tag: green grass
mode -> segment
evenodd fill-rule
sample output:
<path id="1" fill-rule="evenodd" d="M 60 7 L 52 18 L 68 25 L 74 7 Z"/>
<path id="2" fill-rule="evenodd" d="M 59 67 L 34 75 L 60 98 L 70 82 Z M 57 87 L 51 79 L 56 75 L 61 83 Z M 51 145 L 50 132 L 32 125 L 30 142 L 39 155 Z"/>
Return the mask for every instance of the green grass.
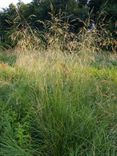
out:
<path id="1" fill-rule="evenodd" d="M 0 67 L 0 156 L 116 156 L 117 154 L 117 73 L 116 66 L 112 66 L 106 67 L 96 62 L 92 65 L 86 66 L 78 66 L 77 61 L 67 61 L 61 58 L 57 61 L 52 59 L 45 60 L 41 57 L 36 64 L 31 64 L 31 59 L 28 59 L 29 64 L 27 66 L 23 64 L 19 65 L 17 62 L 13 67 L 9 66 L 5 68 Z"/>
<path id="2" fill-rule="evenodd" d="M 11 53 L 7 54 L 7 52 L 0 52 L 0 63 L 6 63 L 10 65 L 13 65 L 14 64 L 16 60 L 16 56 L 13 54 L 9 54 Z"/>

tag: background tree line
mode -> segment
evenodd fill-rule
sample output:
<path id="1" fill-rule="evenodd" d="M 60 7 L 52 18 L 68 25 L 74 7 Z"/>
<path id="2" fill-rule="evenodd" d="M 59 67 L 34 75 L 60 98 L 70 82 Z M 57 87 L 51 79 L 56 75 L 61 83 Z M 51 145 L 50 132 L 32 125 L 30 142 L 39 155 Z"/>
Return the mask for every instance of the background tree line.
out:
<path id="1" fill-rule="evenodd" d="M 117 1 L 115 0 L 63 0 L 33 0 L 32 2 L 28 4 L 24 4 L 23 2 L 19 1 L 16 6 L 12 4 L 9 5 L 9 7 L 0 12 L 0 34 L 1 44 L 3 45 L 7 45 L 14 46 L 11 41 L 9 37 L 12 33 L 18 30 L 22 31 L 24 29 L 28 26 L 32 29 L 31 30 L 41 31 L 43 32 L 48 30 L 44 27 L 43 23 L 44 21 L 51 20 L 51 15 L 50 13 L 60 16 L 58 15 L 62 14 L 62 21 L 67 21 L 70 25 L 71 27 L 69 31 L 71 31 L 74 33 L 80 32 L 80 28 L 84 27 L 88 28 L 91 22 L 95 22 L 96 26 L 100 28 L 99 26 L 101 22 L 101 24 L 104 25 L 105 29 L 106 29 L 111 32 L 113 37 L 116 38 L 117 18 Z"/>

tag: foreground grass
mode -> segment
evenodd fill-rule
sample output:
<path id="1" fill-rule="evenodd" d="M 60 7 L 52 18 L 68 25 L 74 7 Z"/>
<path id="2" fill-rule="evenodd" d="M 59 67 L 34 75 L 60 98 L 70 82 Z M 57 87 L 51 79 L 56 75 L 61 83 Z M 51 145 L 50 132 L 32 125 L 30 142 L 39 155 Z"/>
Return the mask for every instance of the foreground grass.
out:
<path id="1" fill-rule="evenodd" d="M 75 59 L 68 56 L 52 58 L 53 57 L 39 57 L 39 59 L 34 57 L 24 56 L 19 58 L 14 66 L 4 65 L 0 65 L 0 139 L 0 155 L 3 156 L 117 156 L 117 74 L 116 67 L 108 65 L 103 67 L 102 68 L 98 62 L 93 62 L 93 66 L 83 66 Z"/>

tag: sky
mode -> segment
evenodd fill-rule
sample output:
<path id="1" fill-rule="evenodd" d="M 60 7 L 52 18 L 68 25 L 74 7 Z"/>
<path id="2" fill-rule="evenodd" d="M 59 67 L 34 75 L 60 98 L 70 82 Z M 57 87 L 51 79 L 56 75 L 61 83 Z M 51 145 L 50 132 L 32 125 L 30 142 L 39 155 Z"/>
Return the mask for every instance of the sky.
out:
<path id="1" fill-rule="evenodd" d="M 17 4 L 18 2 L 18 0 L 0 0 L 0 10 L 3 8 L 5 8 L 9 6 L 9 4 L 14 3 L 12 4 Z M 21 0 L 22 2 L 27 3 L 31 2 L 33 0 Z"/>

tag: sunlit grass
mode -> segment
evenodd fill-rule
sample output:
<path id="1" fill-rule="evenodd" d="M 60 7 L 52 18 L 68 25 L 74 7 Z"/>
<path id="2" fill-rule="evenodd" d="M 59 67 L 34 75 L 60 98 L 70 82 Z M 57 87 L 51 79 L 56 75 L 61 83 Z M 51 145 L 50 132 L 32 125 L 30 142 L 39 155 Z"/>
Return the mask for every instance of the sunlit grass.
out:
<path id="1" fill-rule="evenodd" d="M 0 136 L 0 156 L 57 156 L 106 156 L 116 156 L 117 152 L 117 76 L 116 65 L 112 61 L 116 62 L 115 56 L 106 56 L 98 54 L 91 55 L 87 59 L 87 55 L 80 56 L 73 54 L 62 54 L 59 49 L 55 52 L 51 51 L 42 53 L 18 54 L 16 61 L 11 67 L 6 63 L 10 60 L 1 62 L 0 69 Z M 6 60 L 6 56 L 4 56 L 2 60 Z"/>

